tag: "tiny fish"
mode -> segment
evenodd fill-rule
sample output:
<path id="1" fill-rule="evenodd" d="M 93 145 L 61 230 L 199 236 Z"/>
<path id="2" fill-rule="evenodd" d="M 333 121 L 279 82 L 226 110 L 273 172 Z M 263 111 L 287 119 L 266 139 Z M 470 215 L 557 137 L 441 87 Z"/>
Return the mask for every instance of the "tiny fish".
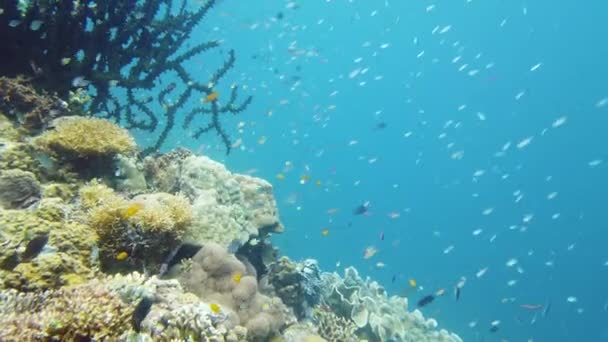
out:
<path id="1" fill-rule="evenodd" d="M 123 215 L 125 218 L 129 218 L 133 216 L 138 213 L 142 208 L 143 210 L 143 204 L 141 203 L 132 203 L 134 204 L 130 204 L 124 211 Z"/>
<path id="2" fill-rule="evenodd" d="M 43 23 L 41 20 L 33 20 L 30 24 L 30 30 L 35 31 L 39 30 Z"/>
<path id="3" fill-rule="evenodd" d="M 205 103 L 208 103 L 216 101 L 218 99 L 219 95 L 217 92 L 213 92 L 209 94 L 203 99 L 204 104 Z"/>
<path id="4" fill-rule="evenodd" d="M 325 237 L 326 237 L 328 236 L 330 232 L 329 229 L 325 229 L 322 231 L 322 235 Z"/>
<path id="5" fill-rule="evenodd" d="M 420 308 L 425 306 L 433 302 L 435 298 L 433 295 L 428 295 L 424 297 L 417 302 L 417 306 Z"/>
<path id="6" fill-rule="evenodd" d="M 128 254 L 126 251 L 122 251 L 116 255 L 115 259 L 119 261 L 122 261 L 127 259 L 129 255 Z"/>
<path id="7" fill-rule="evenodd" d="M 211 303 L 209 306 L 211 310 L 214 314 L 219 314 L 221 311 L 221 306 L 215 303 Z"/>
<path id="8" fill-rule="evenodd" d="M 396 280 L 397 276 L 395 275 L 393 275 L 392 278 L 391 282 L 394 283 Z"/>
<path id="9" fill-rule="evenodd" d="M 234 283 L 239 284 L 241 280 L 242 276 L 242 273 L 239 272 L 234 275 L 233 274 L 233 279 Z"/>
<path id="10" fill-rule="evenodd" d="M 383 230 L 380 234 L 380 239 L 383 240 L 384 240 L 385 236 Z"/>
<path id="11" fill-rule="evenodd" d="M 460 287 L 455 287 L 455 288 L 454 292 L 456 301 L 458 301 L 460 297 L 461 290 Z"/>
<path id="12" fill-rule="evenodd" d="M 417 285 L 417 284 L 416 280 L 412 279 L 409 279 L 409 285 L 412 287 L 416 287 Z"/>

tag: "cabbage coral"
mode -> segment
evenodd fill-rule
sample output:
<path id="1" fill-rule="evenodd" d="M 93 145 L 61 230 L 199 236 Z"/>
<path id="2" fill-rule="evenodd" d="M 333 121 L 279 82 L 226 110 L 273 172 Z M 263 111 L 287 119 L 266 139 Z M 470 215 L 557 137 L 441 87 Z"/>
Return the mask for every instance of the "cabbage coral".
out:
<path id="1" fill-rule="evenodd" d="M 40 136 L 36 141 L 41 148 L 57 156 L 82 157 L 96 157 L 112 156 L 118 154 L 129 154 L 135 152 L 136 148 L 135 141 L 126 130 L 111 122 L 103 119 L 83 117 L 65 117 L 54 121 L 56 129 L 47 131 Z"/>

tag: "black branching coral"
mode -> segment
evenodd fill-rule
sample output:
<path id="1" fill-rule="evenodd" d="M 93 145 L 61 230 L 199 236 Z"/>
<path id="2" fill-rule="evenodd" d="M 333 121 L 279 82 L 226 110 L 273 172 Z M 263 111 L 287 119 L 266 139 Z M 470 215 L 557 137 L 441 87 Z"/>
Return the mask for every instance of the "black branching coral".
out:
<path id="1" fill-rule="evenodd" d="M 215 87 L 235 64 L 235 53 L 230 49 L 223 64 L 205 80 L 196 79 L 187 71 L 185 64 L 194 57 L 220 47 L 219 41 L 207 41 L 190 47 L 186 45 L 193 30 L 218 1 L 206 0 L 192 11 L 187 0 L 114 0 L 96 1 L 74 0 L 2 0 L 2 11 L 0 18 L 0 75 L 9 76 L 26 75 L 36 87 L 66 97 L 73 88 L 86 88 L 95 95 L 87 108 L 89 112 L 121 123 L 128 128 L 156 133 L 157 139 L 143 153 L 151 153 L 160 149 L 178 120 L 184 120 L 183 125 L 196 138 L 209 131 L 216 131 L 229 153 L 231 145 L 230 139 L 220 122 L 220 114 L 238 114 L 250 104 L 252 97 L 237 103 L 238 87 L 232 84 L 229 96 L 222 96 L 222 102 L 217 101 Z M 178 83 L 162 84 L 161 79 L 167 75 L 176 76 Z M 198 107 L 191 110 L 193 102 Z M 214 100 L 196 101 L 201 98 Z M 153 96 L 141 96 L 155 92 Z"/>

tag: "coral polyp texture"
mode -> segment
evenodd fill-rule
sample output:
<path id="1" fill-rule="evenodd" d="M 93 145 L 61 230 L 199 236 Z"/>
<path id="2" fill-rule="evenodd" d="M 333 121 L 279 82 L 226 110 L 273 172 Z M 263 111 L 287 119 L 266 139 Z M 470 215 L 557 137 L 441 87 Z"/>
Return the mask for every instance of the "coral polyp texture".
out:
<path id="1" fill-rule="evenodd" d="M 205 132 L 216 131 L 229 154 L 231 145 L 229 136 L 220 123 L 220 115 L 241 113 L 250 104 L 251 96 L 238 103 L 238 87 L 234 85 L 220 87 L 221 81 L 236 62 L 235 51 L 229 50 L 223 57 L 225 61 L 204 79 L 194 78 L 184 65 L 194 57 L 220 49 L 220 41 L 212 40 L 187 47 L 191 33 L 211 10 L 217 1 L 207 0 L 196 6 L 189 6 L 186 0 L 179 1 L 165 0 L 133 1 L 111 0 L 95 3 L 76 1 L 33 1 L 11 0 L 3 2 L 0 27 L 12 29 L 0 31 L 0 75 L 27 75 L 37 87 L 51 89 L 60 96 L 65 96 L 79 88 L 89 89 L 96 94 L 91 100 L 73 101 L 83 103 L 91 113 L 123 123 L 128 127 L 156 133 L 156 139 L 145 150 L 146 154 L 161 149 L 171 130 L 181 121 L 183 126 L 192 130 L 192 136 L 197 139 Z M 21 110 L 27 112 L 26 123 L 31 126 L 39 126 L 48 104 L 31 109 L 29 105 Z M 166 75 L 173 75 L 176 81 L 166 81 Z M 185 112 L 183 117 L 179 117 L 179 112 Z"/>

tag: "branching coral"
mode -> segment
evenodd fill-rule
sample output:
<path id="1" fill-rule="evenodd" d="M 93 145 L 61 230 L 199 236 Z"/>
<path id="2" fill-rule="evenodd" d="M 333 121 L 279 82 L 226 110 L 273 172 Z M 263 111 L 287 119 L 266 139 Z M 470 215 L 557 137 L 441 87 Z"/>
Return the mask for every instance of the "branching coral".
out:
<path id="1" fill-rule="evenodd" d="M 328 341 L 331 342 L 355 342 L 359 340 L 355 334 L 357 328 L 351 320 L 338 316 L 326 307 L 319 306 L 314 310 L 313 315 L 320 335 Z"/>
<path id="2" fill-rule="evenodd" d="M 20 0 L 9 0 L 3 7 L 4 13 L 0 18 L 0 27 L 7 28 L 12 22 L 11 28 L 0 30 L 0 74 L 9 75 L 23 74 L 32 76 L 37 85 L 57 91 L 61 96 L 66 95 L 71 87 L 87 87 L 94 91 L 95 96 L 89 107 L 91 112 L 126 123 L 128 127 L 153 132 L 160 131 L 157 140 L 145 152 L 152 152 L 158 150 L 176 124 L 178 111 L 202 98 L 207 99 L 217 97 L 216 86 L 236 62 L 234 51 L 230 50 L 223 64 L 204 81 L 196 81 L 183 65 L 193 57 L 219 47 L 219 41 L 208 41 L 184 48 L 193 29 L 205 16 L 215 4 L 217 0 L 208 0 L 191 12 L 186 0 L 177 1 L 169 0 L 130 1 L 111 0 L 89 5 L 80 1 L 35 1 L 19 9 Z M 194 130 L 193 135 L 196 139 L 203 133 L 216 130 L 229 153 L 231 143 L 219 120 L 221 114 L 236 114 L 244 110 L 251 101 L 251 96 L 237 104 L 237 86 L 232 86 L 228 95 L 222 98 L 222 104 L 216 99 L 207 101 L 185 115 L 184 125 Z M 180 84 L 170 83 L 162 86 L 162 90 L 155 90 L 165 74 L 173 74 Z M 199 115 L 210 116 L 210 122 L 197 128 L 194 118 Z M 159 128 L 161 114 L 165 115 L 164 127 Z M 153 90 L 155 95 L 140 97 L 142 91 L 152 95 Z M 122 101 L 118 93 L 122 93 L 127 101 Z"/>
<path id="3" fill-rule="evenodd" d="M 98 282 L 92 282 L 87 284 L 71 287 L 65 287 L 59 290 L 39 293 L 21 294 L 14 291 L 0 292 L 0 340 L 7 341 L 23 341 L 38 340 L 47 341 L 116 340 L 124 331 L 129 329 L 134 308 L 122 302 L 118 296 L 108 291 Z"/>
<path id="4" fill-rule="evenodd" d="M 0 109 L 27 129 L 35 130 L 41 128 L 52 119 L 65 114 L 67 111 L 67 103 L 54 96 L 38 92 L 22 77 L 12 78 L 0 77 Z"/>

